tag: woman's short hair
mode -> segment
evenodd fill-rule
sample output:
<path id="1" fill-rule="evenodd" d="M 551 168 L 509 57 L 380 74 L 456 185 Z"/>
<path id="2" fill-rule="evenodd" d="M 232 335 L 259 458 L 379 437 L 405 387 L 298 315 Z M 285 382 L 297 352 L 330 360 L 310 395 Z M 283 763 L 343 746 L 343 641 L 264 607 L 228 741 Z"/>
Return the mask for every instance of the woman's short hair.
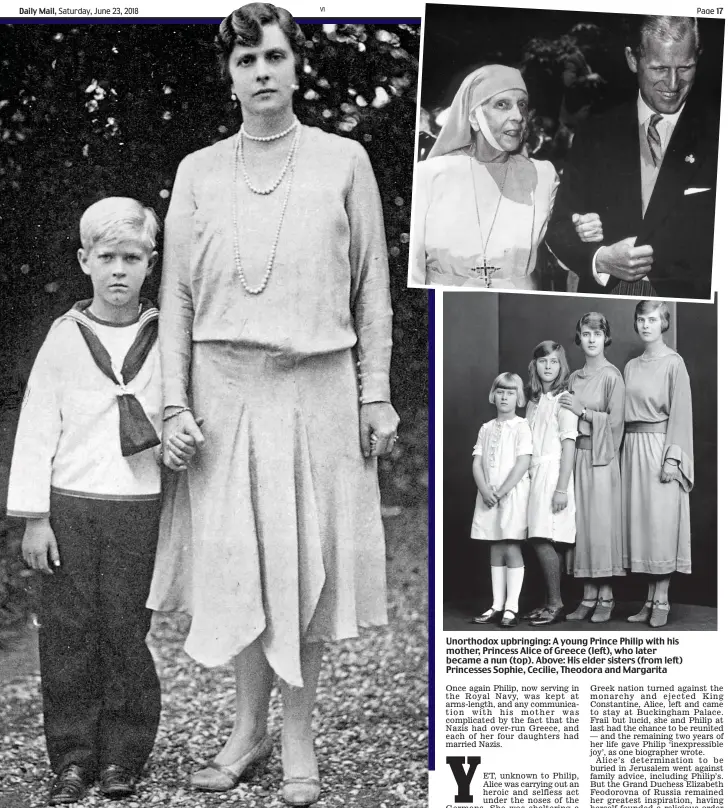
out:
<path id="1" fill-rule="evenodd" d="M 635 309 L 634 316 L 634 322 L 633 324 L 635 332 L 639 333 L 637 326 L 637 319 L 640 315 L 644 315 L 655 311 L 659 312 L 662 334 L 670 329 L 671 319 L 670 311 L 666 302 L 652 299 L 654 300 L 643 300 L 638 303 Z"/>
<path id="2" fill-rule="evenodd" d="M 523 381 L 518 374 L 507 372 L 503 372 L 497 376 L 492 385 L 488 399 L 491 404 L 495 404 L 495 392 L 497 388 L 508 389 L 512 389 L 517 391 L 517 407 L 524 407 L 526 403 Z"/>
<path id="3" fill-rule="evenodd" d="M 581 347 L 581 330 L 585 327 L 595 330 L 601 330 L 605 336 L 605 348 L 612 344 L 610 323 L 605 316 L 599 312 L 586 312 L 578 321 L 576 325 L 575 336 L 575 344 Z"/>
<path id="4" fill-rule="evenodd" d="M 80 238 L 83 249 L 89 252 L 98 241 L 118 242 L 130 238 L 140 238 L 150 252 L 154 250 L 160 221 L 153 209 L 143 205 L 135 199 L 123 197 L 107 197 L 91 205 L 82 215 L 80 221 Z"/>
<path id="5" fill-rule="evenodd" d="M 550 392 L 557 394 L 567 390 L 570 372 L 565 350 L 561 344 L 551 340 L 547 340 L 538 344 L 533 351 L 533 357 L 529 364 L 528 370 L 529 374 L 529 382 L 527 390 L 528 399 L 532 401 L 538 401 L 543 392 L 543 386 L 537 372 L 537 360 L 550 355 L 552 353 L 556 353 L 560 363 L 560 369 L 559 374 L 552 387 Z"/>
<path id="6" fill-rule="evenodd" d="M 247 47 L 257 47 L 263 38 L 263 27 L 269 25 L 278 25 L 288 40 L 294 55 L 297 71 L 301 65 L 303 50 L 305 46 L 305 35 L 288 10 L 269 3 L 253 2 L 240 7 L 227 16 L 220 25 L 215 39 L 215 43 L 220 71 L 224 80 L 231 81 L 229 69 L 229 57 L 237 44 Z"/>

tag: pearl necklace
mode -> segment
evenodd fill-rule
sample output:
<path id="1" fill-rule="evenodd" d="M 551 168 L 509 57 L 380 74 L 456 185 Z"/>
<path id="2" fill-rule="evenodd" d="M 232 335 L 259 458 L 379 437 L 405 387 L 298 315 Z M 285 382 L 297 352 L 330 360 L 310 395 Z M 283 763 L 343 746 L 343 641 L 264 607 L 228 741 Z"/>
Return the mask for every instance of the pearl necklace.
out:
<path id="1" fill-rule="evenodd" d="M 292 142 L 282 169 L 279 175 L 268 188 L 259 188 L 253 185 L 247 172 L 245 162 L 244 151 L 242 147 L 242 138 L 238 135 L 236 147 L 236 154 L 239 152 L 245 183 L 252 192 L 259 195 L 268 195 L 277 189 L 281 183 L 288 169 L 300 139 L 300 126 L 298 126 L 295 137 Z M 294 126 L 298 125 L 298 121 L 296 119 Z"/>
<path id="2" fill-rule="evenodd" d="M 233 198 L 232 202 L 233 222 L 233 241 L 235 266 L 238 276 L 245 291 L 251 295 L 260 295 L 267 286 L 271 276 L 282 226 L 290 195 L 295 165 L 295 159 L 301 135 L 301 126 L 297 130 L 282 173 L 276 182 L 274 187 L 269 190 L 261 192 L 252 187 L 246 175 L 246 183 L 253 192 L 269 194 L 280 184 L 286 171 L 290 167 L 283 204 L 274 239 L 264 275 L 260 284 L 256 287 L 252 287 L 248 284 L 241 261 L 239 239 L 238 214 L 238 191 L 237 184 L 238 156 L 239 152 L 244 173 L 245 167 L 241 142 L 241 137 L 239 136 L 233 152 Z"/>
<path id="3" fill-rule="evenodd" d="M 247 132 L 243 123 L 240 128 L 240 130 L 245 138 L 257 142 L 270 142 L 284 137 L 290 133 L 294 129 L 298 122 L 298 120 L 294 117 L 293 123 L 286 129 L 276 134 L 268 136 L 258 136 L 252 135 Z"/>

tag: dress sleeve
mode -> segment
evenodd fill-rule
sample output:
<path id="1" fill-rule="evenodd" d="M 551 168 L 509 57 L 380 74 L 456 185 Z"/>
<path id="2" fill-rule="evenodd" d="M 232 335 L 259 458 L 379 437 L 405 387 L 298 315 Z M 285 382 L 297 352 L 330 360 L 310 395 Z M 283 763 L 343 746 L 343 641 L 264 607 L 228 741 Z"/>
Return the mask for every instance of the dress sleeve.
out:
<path id="1" fill-rule="evenodd" d="M 418 163 L 415 173 L 415 185 L 412 203 L 411 222 L 410 257 L 409 279 L 411 283 L 424 285 L 426 281 L 425 223 L 430 201 L 430 175 L 427 169 L 427 163 Z"/>
<path id="2" fill-rule="evenodd" d="M 183 160 L 178 169 L 168 212 L 165 221 L 164 254 L 160 298 L 159 339 L 162 368 L 164 406 L 188 406 L 188 388 L 194 311 L 190 287 L 191 238 L 196 207 L 193 186 L 193 162 L 189 156 Z"/>
<path id="3" fill-rule="evenodd" d="M 16 435 L 8 488 L 7 509 L 8 516 L 35 518 L 49 517 L 52 464 L 61 434 L 62 426 L 59 385 L 61 380 L 57 366 L 58 348 L 54 333 L 57 326 L 53 326 L 36 357 L 25 392 Z"/>
<path id="4" fill-rule="evenodd" d="M 578 416 L 565 408 L 561 407 L 558 412 L 557 418 L 558 423 L 559 442 L 567 439 L 576 440 L 578 433 Z"/>
<path id="5" fill-rule="evenodd" d="M 483 456 L 485 450 L 486 434 L 486 425 L 484 424 L 480 428 L 476 442 L 473 448 L 472 455 L 475 456 Z"/>
<path id="6" fill-rule="evenodd" d="M 608 374 L 605 378 L 604 387 L 605 412 L 599 412 L 592 409 L 591 440 L 592 466 L 599 466 L 608 465 L 619 452 L 624 428 L 625 387 L 622 375 L 617 372 Z"/>
<path id="7" fill-rule="evenodd" d="M 670 367 L 669 378 L 670 411 L 668 420 L 663 463 L 667 459 L 671 459 L 677 462 L 680 472 L 679 483 L 687 493 L 692 490 L 694 483 L 692 403 L 689 377 L 684 363 L 681 359 Z"/>
<path id="8" fill-rule="evenodd" d="M 538 247 L 543 240 L 546 233 L 547 227 L 552 215 L 558 188 L 560 183 L 558 175 L 552 164 L 548 161 L 533 161 L 542 166 L 539 172 L 539 182 L 543 182 L 547 186 L 544 193 L 543 198 L 548 206 L 543 219 L 543 224 L 539 233 L 533 235 L 538 237 L 534 243 L 534 247 Z"/>
<path id="9" fill-rule="evenodd" d="M 390 401 L 390 383 L 389 379 L 392 341 L 392 312 L 390 300 L 388 258 L 380 195 L 369 159 L 363 147 L 357 145 L 352 183 L 346 199 L 346 208 L 350 225 L 350 263 L 352 275 L 352 293 L 351 304 L 358 341 L 358 357 L 360 365 L 361 403 Z"/>
<path id="10" fill-rule="evenodd" d="M 518 428 L 516 440 L 516 456 L 527 455 L 533 455 L 533 441 L 531 428 L 527 422 L 524 420 L 518 424 Z"/>

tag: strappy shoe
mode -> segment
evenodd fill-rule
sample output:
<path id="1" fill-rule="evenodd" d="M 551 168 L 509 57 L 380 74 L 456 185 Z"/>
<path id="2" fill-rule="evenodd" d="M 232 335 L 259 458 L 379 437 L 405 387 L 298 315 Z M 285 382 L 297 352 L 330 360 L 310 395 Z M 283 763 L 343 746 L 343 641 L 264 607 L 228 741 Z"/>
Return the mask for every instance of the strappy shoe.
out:
<path id="1" fill-rule="evenodd" d="M 472 622 L 478 624 L 496 623 L 500 621 L 504 614 L 503 610 L 495 610 L 494 608 L 490 608 L 482 614 L 472 618 Z"/>
<path id="2" fill-rule="evenodd" d="M 548 609 L 548 606 L 544 605 L 535 608 L 530 611 L 525 615 L 523 619 L 528 620 L 532 620 L 537 618 L 541 616 L 542 612 Z"/>
<path id="3" fill-rule="evenodd" d="M 265 765 L 272 752 L 273 746 L 271 738 L 267 735 L 248 752 L 229 766 L 221 765 L 212 760 L 202 769 L 194 773 L 190 779 L 191 786 L 197 790 L 209 792 L 222 792 L 231 790 L 243 780 Z"/>
<path id="4" fill-rule="evenodd" d="M 611 619 L 611 615 L 614 607 L 614 598 L 607 599 L 599 598 L 597 604 L 591 617 L 589 622 L 596 623 L 602 623 L 607 622 Z"/>
<path id="5" fill-rule="evenodd" d="M 574 611 L 565 616 L 565 621 L 579 621 L 587 619 L 595 610 L 597 603 L 597 598 L 592 599 L 583 599 Z"/>
<path id="6" fill-rule="evenodd" d="M 626 618 L 627 622 L 634 623 L 649 623 L 653 607 L 653 600 L 646 600 L 638 613 L 631 615 Z"/>
<path id="7" fill-rule="evenodd" d="M 320 780 L 316 777 L 291 777 L 283 780 L 281 794 L 283 801 L 290 805 L 297 806 L 307 806 L 319 801 L 321 790 Z"/>
<path id="8" fill-rule="evenodd" d="M 650 626 L 657 628 L 658 627 L 662 627 L 666 625 L 670 608 L 669 602 L 664 602 L 654 601 L 651 615 L 649 621 Z"/>
<path id="9" fill-rule="evenodd" d="M 564 606 L 558 607 L 546 607 L 534 618 L 530 622 L 530 626 L 545 626 L 552 625 L 564 619 Z"/>
<path id="10" fill-rule="evenodd" d="M 503 613 L 503 615 L 500 621 L 500 627 L 511 628 L 517 626 L 519 622 L 519 619 L 517 613 L 510 609 L 506 609 Z"/>

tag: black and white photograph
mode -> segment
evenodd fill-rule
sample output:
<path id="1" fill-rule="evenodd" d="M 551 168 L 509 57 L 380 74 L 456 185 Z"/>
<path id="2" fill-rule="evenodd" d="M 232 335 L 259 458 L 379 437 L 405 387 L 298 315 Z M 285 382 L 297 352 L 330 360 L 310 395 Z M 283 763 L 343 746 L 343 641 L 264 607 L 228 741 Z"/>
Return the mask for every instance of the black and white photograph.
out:
<path id="1" fill-rule="evenodd" d="M 253 2 L 205 23 L 82 19 L 1 20 L 0 285 L 0 707 L 0 806 L 99 805 L 122 799 L 129 805 L 343 805 L 420 806 L 427 800 L 427 683 L 428 293 L 406 288 L 420 37 L 418 20 L 295 21 L 296 10 Z"/>
<path id="2" fill-rule="evenodd" d="M 419 113 L 418 160 L 415 173 L 409 273 L 409 285 L 652 297 L 709 301 L 711 297 L 724 27 L 723 19 L 427 4 L 425 13 Z"/>
<path id="3" fill-rule="evenodd" d="M 660 300 L 569 296 L 471 294 L 448 291 L 443 296 L 442 326 L 443 628 L 447 631 L 600 631 L 717 630 L 717 306 Z"/>

